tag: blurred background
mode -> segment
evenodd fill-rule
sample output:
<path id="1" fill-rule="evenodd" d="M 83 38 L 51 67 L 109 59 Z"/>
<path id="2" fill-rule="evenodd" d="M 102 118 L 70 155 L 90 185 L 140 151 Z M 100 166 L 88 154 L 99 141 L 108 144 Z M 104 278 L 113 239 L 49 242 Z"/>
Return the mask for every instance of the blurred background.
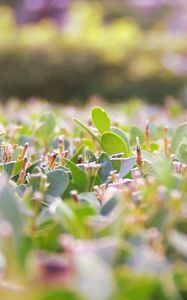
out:
<path id="1" fill-rule="evenodd" d="M 109 0 L 91 1 L 55 0 L 0 0 L 0 99 L 4 101 L 14 95 L 24 100 L 30 97 L 35 96 L 62 103 L 85 102 L 93 95 L 98 95 L 111 102 L 123 101 L 130 98 L 141 98 L 152 103 L 162 103 L 171 96 L 178 98 L 187 104 L 187 0 Z"/>

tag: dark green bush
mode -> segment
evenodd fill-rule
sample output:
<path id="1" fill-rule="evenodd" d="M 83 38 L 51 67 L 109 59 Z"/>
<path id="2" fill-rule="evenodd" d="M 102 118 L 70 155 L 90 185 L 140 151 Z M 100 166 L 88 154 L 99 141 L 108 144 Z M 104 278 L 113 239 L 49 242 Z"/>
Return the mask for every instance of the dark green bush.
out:
<path id="1" fill-rule="evenodd" d="M 184 83 L 185 79 L 170 75 L 164 76 L 157 74 L 141 79 L 128 78 L 128 64 L 124 62 L 117 65 L 106 63 L 97 55 L 88 50 L 82 51 L 66 49 L 60 53 L 57 59 L 54 59 L 47 51 L 26 49 L 10 49 L 12 50 L 0 53 L 0 92 L 1 98 L 5 99 L 13 95 L 23 99 L 30 97 L 34 95 L 50 99 L 59 102 L 64 102 L 64 99 L 68 100 L 77 99 L 86 100 L 91 94 L 99 94 L 111 101 L 137 96 L 156 102 L 161 102 L 166 95 L 171 94 L 177 96 Z"/>
<path id="2" fill-rule="evenodd" d="M 98 94 L 111 101 L 120 100 L 131 97 L 138 96 L 156 102 L 162 102 L 163 98 L 168 95 L 178 96 L 187 82 L 182 66 L 180 59 L 175 71 L 172 61 L 176 56 L 182 60 L 187 48 L 186 39 L 179 39 L 177 33 L 168 31 L 167 27 L 160 28 L 156 26 L 146 31 L 139 26 L 135 21 L 124 17 L 118 18 L 106 24 L 101 5 L 94 3 L 75 3 L 69 11 L 69 23 L 65 25 L 64 29 L 59 29 L 50 21 L 45 20 L 39 23 L 20 27 L 16 25 L 12 11 L 5 7 L 0 9 L 0 37 L 1 41 L 0 50 L 0 95 L 3 100 L 13 95 L 23 99 L 33 96 L 38 96 L 59 102 L 74 100 L 86 101 L 90 95 Z"/>

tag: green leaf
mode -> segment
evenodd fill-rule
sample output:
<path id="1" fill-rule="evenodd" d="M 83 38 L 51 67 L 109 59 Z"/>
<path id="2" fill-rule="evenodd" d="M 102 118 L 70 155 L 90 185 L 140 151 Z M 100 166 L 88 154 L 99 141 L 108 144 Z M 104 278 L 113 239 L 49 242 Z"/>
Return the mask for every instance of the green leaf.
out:
<path id="1" fill-rule="evenodd" d="M 99 211 L 101 206 L 100 203 L 97 198 L 93 192 L 86 192 L 79 194 L 79 199 L 82 204 L 88 204 L 96 209 L 96 211 Z"/>
<path id="2" fill-rule="evenodd" d="M 35 169 L 34 168 L 38 166 L 38 168 L 41 164 L 41 161 L 43 160 L 40 159 L 36 161 L 26 169 L 26 173 L 33 173 L 31 172 Z"/>
<path id="3" fill-rule="evenodd" d="M 143 159 L 148 161 L 152 163 L 154 163 L 155 159 L 155 156 L 151 153 L 147 151 L 143 150 L 142 151 L 142 155 Z"/>
<path id="4" fill-rule="evenodd" d="M 18 195 L 18 196 L 22 197 L 27 190 L 27 185 L 23 184 L 21 184 L 17 186 L 16 191 Z"/>
<path id="5" fill-rule="evenodd" d="M 110 119 L 108 115 L 105 110 L 100 107 L 97 107 L 97 106 L 92 109 L 91 114 L 92 121 L 94 125 L 98 130 L 101 133 L 105 132 L 110 130 Z"/>
<path id="6" fill-rule="evenodd" d="M 5 170 L 10 177 L 11 175 L 13 170 L 16 162 L 15 161 L 11 161 L 11 162 L 4 163 L 3 166 L 4 168 L 4 172 Z"/>
<path id="7" fill-rule="evenodd" d="M 157 176 L 159 182 L 169 188 L 172 188 L 173 181 L 172 170 L 171 165 L 169 161 L 163 158 L 158 158 L 153 165 L 153 170 Z"/>
<path id="8" fill-rule="evenodd" d="M 75 183 L 76 189 L 77 187 L 78 192 L 83 192 L 87 191 L 88 185 L 88 179 L 84 171 L 78 167 L 72 161 L 65 159 L 65 161 L 67 165 L 71 171 L 72 177 L 72 181 L 74 185 Z"/>
<path id="9" fill-rule="evenodd" d="M 1 177 L 0 178 L 0 217 L 4 219 L 11 224 L 14 231 L 15 235 L 18 239 L 22 230 L 22 217 L 19 208 L 18 204 L 18 200 L 15 196 L 12 189 L 8 186 L 7 180 L 5 176 Z"/>
<path id="10" fill-rule="evenodd" d="M 124 156 L 127 155 L 128 151 L 128 147 L 127 145 L 122 138 L 118 135 L 112 132 L 106 132 L 102 134 L 101 139 L 101 144 L 104 151 L 111 155 L 114 154 L 120 153 L 124 153 Z"/>
<path id="11" fill-rule="evenodd" d="M 102 208 L 100 214 L 101 212 L 101 215 L 105 216 L 109 214 L 114 209 L 118 202 L 118 199 L 116 197 L 112 197 L 109 201 L 106 202 Z"/>
<path id="12" fill-rule="evenodd" d="M 32 241 L 30 237 L 26 236 L 22 236 L 20 240 L 19 241 L 18 248 L 17 252 L 18 250 L 18 259 L 21 267 L 24 268 L 25 264 L 27 260 L 27 258 L 29 254 L 32 250 Z"/>
<path id="13" fill-rule="evenodd" d="M 187 141 L 187 123 L 185 123 L 181 125 L 175 130 L 171 143 L 171 152 L 174 153 L 175 153 L 177 149 L 181 142 L 186 141 Z"/>
<path id="14" fill-rule="evenodd" d="M 69 199 L 70 198 L 70 194 L 72 190 L 77 190 L 77 186 L 71 181 L 73 180 L 69 180 L 69 182 L 68 186 L 63 195 L 63 199 L 67 199 L 68 198 Z"/>
<path id="15" fill-rule="evenodd" d="M 150 145 L 150 150 L 149 150 L 152 154 L 154 151 L 158 151 L 159 149 L 159 144 L 151 142 Z M 141 144 L 141 148 L 145 151 L 147 150 L 147 146 L 145 142 L 144 144 Z"/>
<path id="16" fill-rule="evenodd" d="M 143 164 L 140 168 L 143 172 L 145 174 L 151 173 L 153 168 L 153 163 L 148 160 L 144 159 L 143 162 Z"/>
<path id="17" fill-rule="evenodd" d="M 74 235 L 75 236 L 76 236 L 79 230 L 78 226 L 78 221 L 76 216 L 72 208 L 66 202 L 61 200 L 57 200 L 51 205 L 51 209 L 54 205 L 55 207 L 55 208 L 52 216 L 56 222 L 62 224 L 69 233 Z M 53 212 L 53 209 L 52 210 Z"/>
<path id="18" fill-rule="evenodd" d="M 17 181 L 19 177 L 19 174 L 21 170 L 23 164 L 23 160 L 19 160 L 15 163 L 14 168 L 11 175 L 12 176 L 11 178 L 14 182 L 18 182 Z M 41 160 L 38 160 L 35 162 L 30 166 L 26 169 L 26 173 L 32 173 L 33 169 L 37 166 L 40 166 L 41 162 Z"/>
<path id="19" fill-rule="evenodd" d="M 163 231 L 165 227 L 169 220 L 170 216 L 170 212 L 168 208 L 164 206 L 159 207 L 159 208 L 149 212 L 149 219 L 147 221 L 147 225 L 149 228 L 153 227 L 158 228 Z"/>
<path id="20" fill-rule="evenodd" d="M 31 186 L 33 191 L 34 192 L 39 191 L 40 187 L 41 177 L 41 173 L 37 172 L 39 173 L 31 174 L 30 175 L 29 186 Z"/>
<path id="21" fill-rule="evenodd" d="M 20 172 L 22 168 L 23 162 L 23 160 L 18 160 L 18 162 L 17 160 L 15 164 L 11 175 L 14 176 Z"/>
<path id="22" fill-rule="evenodd" d="M 126 144 L 128 148 L 128 152 L 130 149 L 130 143 L 128 138 L 124 131 L 117 127 L 111 127 L 111 132 L 113 132 L 120 136 L 124 141 Z"/>
<path id="23" fill-rule="evenodd" d="M 132 141 L 132 144 L 135 145 L 136 143 L 136 137 L 139 137 L 139 140 L 141 144 L 145 143 L 145 138 L 144 133 L 140 128 L 136 126 L 132 126 L 130 132 L 131 137 Z"/>
<path id="24" fill-rule="evenodd" d="M 36 137 L 45 144 L 48 140 L 50 136 L 54 133 L 54 131 L 56 124 L 56 119 L 53 113 L 51 112 L 46 112 L 41 115 L 41 116 L 39 125 L 36 130 Z"/>
<path id="25" fill-rule="evenodd" d="M 116 280 L 118 285 L 118 288 L 117 295 L 115 295 L 115 300 L 138 300 L 149 300 L 154 299 L 165 300 L 169 300 L 159 295 L 155 297 L 155 292 L 157 287 L 157 283 L 155 278 L 149 274 L 143 274 L 145 273 L 138 274 L 131 269 L 130 268 L 125 272 L 121 272 L 121 270 L 117 270 L 117 276 Z M 139 259 L 141 260 L 141 256 Z"/>
<path id="26" fill-rule="evenodd" d="M 101 167 L 99 168 L 98 175 L 102 182 L 105 182 L 108 178 L 109 174 L 112 169 L 112 165 L 109 157 L 106 153 L 102 153 L 99 158 L 98 160 L 98 164 L 101 164 Z"/>
<path id="27" fill-rule="evenodd" d="M 187 162 L 187 143 L 181 143 L 178 150 L 179 156 L 179 158 L 181 162 L 186 164 Z"/>
<path id="28" fill-rule="evenodd" d="M 87 218 L 88 220 L 88 217 L 94 216 L 96 213 L 96 209 L 92 206 L 88 204 L 84 203 L 85 204 L 81 203 L 82 205 L 79 206 L 75 205 L 74 211 L 77 219 L 80 225 L 82 222 L 82 226 L 85 222 Z"/>
<path id="29" fill-rule="evenodd" d="M 97 161 L 97 159 L 94 153 L 95 152 L 93 152 L 88 148 L 86 148 L 85 151 L 86 160 L 89 162 L 93 162 Z"/>
<path id="30" fill-rule="evenodd" d="M 119 178 L 124 178 L 131 170 L 134 166 L 136 162 L 136 158 L 135 157 L 132 157 L 128 158 L 120 159 L 121 163 L 120 169 L 119 172 Z"/>
<path id="31" fill-rule="evenodd" d="M 79 155 L 81 155 L 85 146 L 84 144 L 80 146 L 80 147 L 75 153 L 71 159 L 72 162 L 77 163 L 77 162 Z"/>
<path id="32" fill-rule="evenodd" d="M 12 160 L 13 160 L 17 161 L 19 157 L 20 153 L 21 154 L 23 147 L 21 146 L 17 147 L 16 148 L 13 152 L 12 156 Z"/>
<path id="33" fill-rule="evenodd" d="M 44 293 L 41 299 L 42 300 L 61 300 L 65 299 L 70 300 L 81 300 L 83 299 L 78 296 L 78 294 L 77 296 L 74 292 L 63 289 L 57 288 L 56 289 L 52 289 L 47 291 L 44 291 Z"/>
<path id="34" fill-rule="evenodd" d="M 99 139 L 93 132 L 94 131 L 89 130 L 91 129 L 79 120 L 77 118 L 73 118 L 74 121 L 85 130 L 89 133 L 92 137 L 93 138 L 100 144 L 100 140 Z"/>
<path id="35" fill-rule="evenodd" d="M 123 158 L 110 158 L 111 163 L 112 165 L 112 169 L 117 171 L 119 174 L 119 172 L 121 165 L 121 159 Z"/>
<path id="36" fill-rule="evenodd" d="M 67 187 L 69 182 L 69 176 L 61 169 L 56 169 L 47 173 L 47 181 L 49 184 L 47 191 L 47 195 L 48 194 L 54 197 L 59 197 L 63 194 Z"/>

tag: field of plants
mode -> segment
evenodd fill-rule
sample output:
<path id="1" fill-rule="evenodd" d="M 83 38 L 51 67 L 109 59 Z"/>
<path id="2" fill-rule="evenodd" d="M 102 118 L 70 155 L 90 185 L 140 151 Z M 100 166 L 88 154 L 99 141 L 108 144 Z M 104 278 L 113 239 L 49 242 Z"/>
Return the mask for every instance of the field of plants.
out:
<path id="1" fill-rule="evenodd" d="M 185 11 L 187 11 L 187 5 L 185 0 L 115 0 L 90 1 L 56 0 L 51 1 L 41 0 L 0 0 L 0 4 L 4 1 L 4 6 L 0 7 L 0 69 L 4 71 L 0 73 L 0 99 L 6 100 L 13 95 L 23 99 L 34 96 L 43 97 L 50 100 L 66 103 L 70 100 L 78 99 L 83 102 L 91 95 L 98 94 L 113 102 L 119 99 L 123 100 L 136 96 L 147 99 L 148 101 L 161 103 L 168 94 L 186 100 L 187 74 L 187 46 L 186 31 L 187 25 Z M 6 5 L 8 2 L 15 3 L 24 3 L 16 9 L 16 13 Z M 133 2 L 150 3 L 147 9 L 132 5 Z"/>
<path id="2" fill-rule="evenodd" d="M 53 105 L 33 98 L 29 102 L 22 104 L 14 100 L 1 107 L 0 120 L 0 299 L 59 300 L 187 300 L 187 125 L 186 121 L 187 111 L 173 100 L 163 108 L 148 106 L 135 99 L 129 103 L 110 106 L 104 103 L 96 105 L 87 104 L 84 108 L 80 107 Z"/>
<path id="3" fill-rule="evenodd" d="M 0 0 L 0 300 L 187 300 L 187 0 Z"/>

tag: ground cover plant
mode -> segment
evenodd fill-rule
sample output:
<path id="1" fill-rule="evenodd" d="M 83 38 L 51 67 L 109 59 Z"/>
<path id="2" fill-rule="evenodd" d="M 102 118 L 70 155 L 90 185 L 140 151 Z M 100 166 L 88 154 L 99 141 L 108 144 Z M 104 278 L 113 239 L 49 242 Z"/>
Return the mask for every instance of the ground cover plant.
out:
<path id="1" fill-rule="evenodd" d="M 174 103 L 162 110 L 143 105 L 137 100 L 126 105 L 110 106 L 105 110 L 101 106 L 80 108 L 53 106 L 33 99 L 25 105 L 13 102 L 1 108 L 0 123 L 0 299 L 31 299 L 110 300 L 180 300 L 187 298 L 187 135 L 186 111 Z"/>

